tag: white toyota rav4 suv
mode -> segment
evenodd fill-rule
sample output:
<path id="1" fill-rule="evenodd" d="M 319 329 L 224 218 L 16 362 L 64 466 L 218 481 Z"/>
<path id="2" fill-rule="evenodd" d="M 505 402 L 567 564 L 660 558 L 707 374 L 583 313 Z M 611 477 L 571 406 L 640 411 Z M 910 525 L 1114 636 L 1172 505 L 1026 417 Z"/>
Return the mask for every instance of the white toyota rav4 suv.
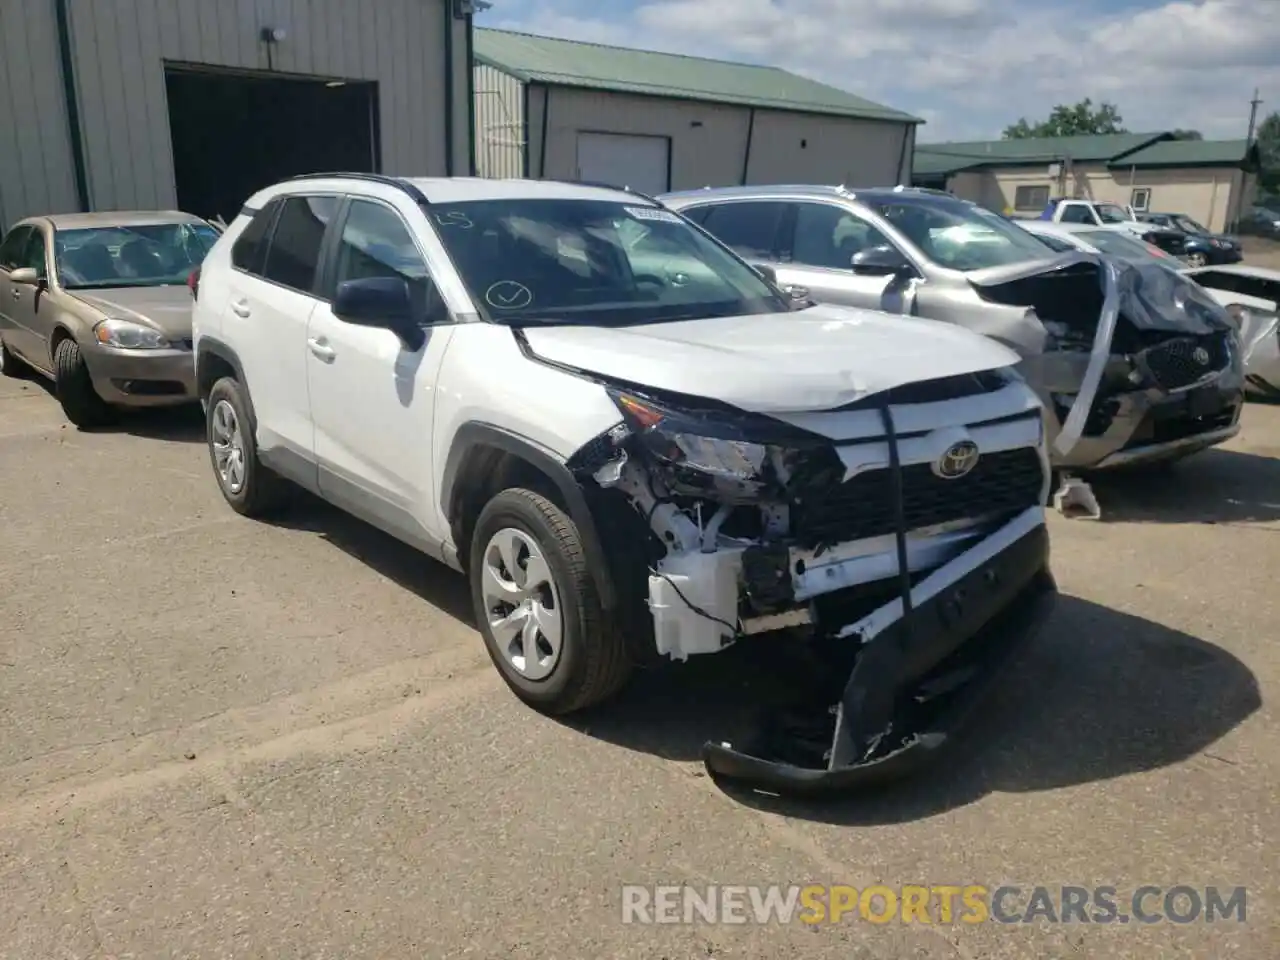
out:
<path id="1" fill-rule="evenodd" d="M 231 508 L 251 517 L 279 506 L 295 483 L 468 575 L 478 627 L 497 670 L 520 698 L 548 714 L 574 712 L 615 694 L 636 662 L 714 653 L 751 634 L 773 634 L 761 642 L 810 645 L 820 663 L 814 697 L 817 748 L 799 728 L 751 748 L 708 743 L 705 760 L 714 772 L 786 788 L 829 786 L 900 771 L 909 759 L 933 754 L 989 675 L 1038 624 L 1055 599 L 1043 506 L 1049 483 L 1040 403 L 1016 374 L 1014 352 L 952 325 L 798 301 L 694 224 L 648 197 L 607 187 L 523 180 L 417 179 L 336 173 L 293 179 L 255 193 L 210 252 L 193 287 L 197 376 L 216 481 Z"/>

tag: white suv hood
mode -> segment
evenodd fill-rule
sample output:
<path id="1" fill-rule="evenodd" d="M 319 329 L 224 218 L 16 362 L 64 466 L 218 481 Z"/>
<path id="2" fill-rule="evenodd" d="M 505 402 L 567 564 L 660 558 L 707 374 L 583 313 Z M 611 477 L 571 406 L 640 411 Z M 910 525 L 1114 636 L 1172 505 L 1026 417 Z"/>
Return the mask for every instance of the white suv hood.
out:
<path id="1" fill-rule="evenodd" d="M 1020 358 L 1011 350 L 956 325 L 834 305 L 819 305 L 803 311 L 611 328 L 590 326 L 528 326 L 522 331 L 535 356 L 583 371 L 657 389 L 718 400 L 747 411 L 772 414 L 833 409 L 899 385 L 1014 365 Z"/>

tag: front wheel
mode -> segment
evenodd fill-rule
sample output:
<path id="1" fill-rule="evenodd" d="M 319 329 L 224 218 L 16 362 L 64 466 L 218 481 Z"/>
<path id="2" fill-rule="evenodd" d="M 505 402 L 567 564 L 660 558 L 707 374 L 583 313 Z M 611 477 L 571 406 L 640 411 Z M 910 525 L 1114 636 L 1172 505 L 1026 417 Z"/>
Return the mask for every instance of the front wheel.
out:
<path id="1" fill-rule="evenodd" d="M 475 526 L 468 566 L 472 597 L 478 626 L 491 659 L 512 691 L 525 703 L 546 714 L 563 715 L 589 707 L 613 696 L 624 686 L 632 667 L 621 631 L 604 616 L 576 525 L 566 513 L 544 496 L 526 489 L 508 489 L 495 496 L 483 509 Z"/>
<path id="2" fill-rule="evenodd" d="M 96 392 L 87 366 L 79 346 L 73 339 L 67 338 L 58 343 L 54 355 L 56 396 L 67 418 L 77 427 L 90 428 L 105 425 L 112 419 L 114 411 Z"/>

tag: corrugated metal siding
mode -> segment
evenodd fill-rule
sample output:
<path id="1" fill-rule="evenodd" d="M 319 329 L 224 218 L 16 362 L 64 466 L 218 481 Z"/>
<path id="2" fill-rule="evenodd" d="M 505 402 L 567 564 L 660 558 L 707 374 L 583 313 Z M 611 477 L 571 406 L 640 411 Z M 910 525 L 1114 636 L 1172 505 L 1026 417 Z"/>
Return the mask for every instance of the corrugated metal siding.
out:
<path id="1" fill-rule="evenodd" d="M 478 65 L 474 68 L 476 105 L 475 124 L 477 171 L 481 177 L 516 178 L 524 176 L 524 85 L 516 78 L 487 65 Z"/>
<path id="2" fill-rule="evenodd" d="M 892 186 L 898 184 L 904 139 L 913 128 L 908 124 L 767 111 L 757 112 L 748 182 L 753 184 L 792 183 L 843 184 L 850 187 Z"/>
<path id="3" fill-rule="evenodd" d="M 323 77 L 378 81 L 383 169 L 396 174 L 439 175 L 446 171 L 444 83 L 442 77 L 445 0 L 383 0 L 363 4 L 337 0 L 70 0 L 72 39 L 92 201 L 96 209 L 172 207 L 176 200 L 164 79 L 164 60 L 254 70 L 268 69 L 268 50 L 258 37 L 263 26 L 284 28 L 288 37 L 273 48 L 271 66 L 278 71 Z M 467 118 L 465 24 L 455 21 L 455 173 L 467 173 Z"/>
<path id="4" fill-rule="evenodd" d="M 742 184 L 751 111 L 746 107 L 552 87 L 550 99 L 546 177 L 577 179 L 576 150 L 578 133 L 585 131 L 664 136 L 671 138 L 671 190 Z M 746 182 L 758 184 L 786 182 L 845 183 L 851 186 L 896 185 L 903 165 L 903 139 L 913 127 L 907 124 L 757 109 Z M 531 102 L 530 139 L 538 146 L 540 114 Z"/>
<path id="5" fill-rule="evenodd" d="M 32 214 L 78 210 L 67 116 L 63 94 L 54 5 L 36 0 L 0 0 L 0 229 Z"/>

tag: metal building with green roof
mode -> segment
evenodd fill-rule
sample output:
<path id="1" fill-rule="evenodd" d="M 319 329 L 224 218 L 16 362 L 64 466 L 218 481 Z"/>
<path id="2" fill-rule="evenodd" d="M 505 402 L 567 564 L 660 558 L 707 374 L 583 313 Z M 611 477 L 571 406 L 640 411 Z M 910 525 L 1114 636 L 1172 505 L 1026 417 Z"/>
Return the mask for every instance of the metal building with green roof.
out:
<path id="1" fill-rule="evenodd" d="M 525 176 L 613 183 L 653 194 L 671 189 L 783 181 L 883 185 L 909 182 L 917 117 L 778 68 L 550 38 L 478 27 L 474 33 L 476 167 L 482 176 L 509 177 Z"/>

